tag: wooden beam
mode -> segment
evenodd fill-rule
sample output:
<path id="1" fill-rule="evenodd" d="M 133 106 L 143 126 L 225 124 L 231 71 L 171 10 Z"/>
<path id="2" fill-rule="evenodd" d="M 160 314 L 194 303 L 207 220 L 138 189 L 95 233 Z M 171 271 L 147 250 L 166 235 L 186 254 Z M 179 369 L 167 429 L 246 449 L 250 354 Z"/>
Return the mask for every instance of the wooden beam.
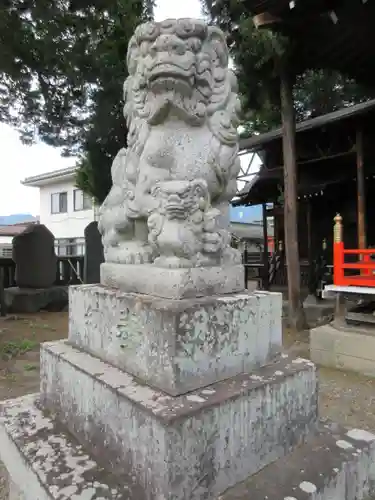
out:
<path id="1" fill-rule="evenodd" d="M 363 130 L 358 126 L 356 134 L 356 150 L 357 172 L 357 213 L 358 235 L 358 248 L 362 249 L 366 248 L 367 243 L 366 240 L 366 227 L 365 212 L 366 208 L 365 191 L 364 160 L 363 141 Z"/>
<path id="2" fill-rule="evenodd" d="M 316 280 L 314 274 L 314 257 L 313 244 L 312 211 L 312 204 L 311 199 L 306 199 L 306 217 L 307 239 L 308 252 L 309 270 L 309 295 L 316 295 Z"/>
<path id="3" fill-rule="evenodd" d="M 298 331 L 302 330 L 305 326 L 305 319 L 301 299 L 301 288 L 299 254 L 298 241 L 297 206 L 297 169 L 295 136 L 296 138 L 295 123 L 295 116 L 293 94 L 293 85 L 285 63 L 280 65 L 280 88 L 281 106 L 283 155 L 284 163 L 284 214 L 285 236 L 285 246 L 288 282 L 288 295 L 289 317 L 290 327 Z"/>
<path id="4" fill-rule="evenodd" d="M 276 24 L 281 22 L 281 19 L 279 17 L 275 16 L 269 12 L 263 12 L 253 17 L 254 26 L 257 28 L 267 28 L 272 27 L 272 25 Z"/>

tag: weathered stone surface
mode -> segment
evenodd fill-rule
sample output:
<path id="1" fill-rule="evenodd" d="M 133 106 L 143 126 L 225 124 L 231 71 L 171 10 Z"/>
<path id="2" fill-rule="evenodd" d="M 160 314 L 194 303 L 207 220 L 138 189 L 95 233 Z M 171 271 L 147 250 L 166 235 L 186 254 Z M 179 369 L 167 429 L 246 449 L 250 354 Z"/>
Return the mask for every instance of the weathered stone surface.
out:
<path id="1" fill-rule="evenodd" d="M 20 234 L 13 238 L 13 253 L 12 257 L 16 264 L 16 281 L 19 288 L 46 288 L 52 286 L 56 280 L 56 270 L 57 260 L 54 248 L 54 236 L 43 224 L 35 224 L 28 227 Z"/>
<path id="2" fill-rule="evenodd" d="M 229 218 L 229 203 L 236 191 L 236 176 L 240 169 L 238 154 L 238 132 L 240 107 L 236 77 L 228 67 L 229 55 L 224 34 L 221 30 L 196 19 L 171 19 L 161 22 L 151 22 L 139 25 L 129 43 L 127 58 L 129 75 L 124 86 L 125 107 L 124 112 L 129 129 L 127 150 L 121 149 L 113 161 L 112 170 L 112 187 L 100 210 L 99 229 L 103 236 L 105 260 L 113 265 L 104 268 L 101 275 L 102 283 L 116 286 L 125 285 L 125 290 L 175 298 L 193 296 L 191 291 L 185 294 L 186 282 L 192 280 L 190 289 L 200 295 L 216 293 L 231 293 L 244 288 L 242 279 L 237 280 L 238 272 L 228 270 L 241 263 L 240 253 L 230 247 Z M 142 271 L 137 267 L 132 271 L 119 266 L 152 264 L 160 268 L 158 276 L 148 268 Z M 178 296 L 172 290 L 180 287 L 184 293 Z M 148 280 L 153 286 L 147 287 L 147 276 L 151 271 L 153 278 Z M 163 280 L 168 291 L 163 295 Z M 215 273 L 222 273 L 221 281 Z"/>
<path id="3" fill-rule="evenodd" d="M 9 500 L 73 500 L 77 499 L 132 500 L 141 498 L 134 482 L 124 470 L 119 486 L 119 480 L 104 471 L 63 428 L 38 408 L 38 396 L 30 395 L 25 397 L 3 403 L 1 408 L 0 427 L 0 455 L 12 476 Z M 253 500 L 315 500 L 355 500 L 371 498 L 375 493 L 375 434 L 358 429 L 347 430 L 329 422 L 320 422 L 305 444 L 296 448 L 293 452 L 271 464 L 255 475 L 229 489 L 220 496 L 218 500 L 243 500 L 249 498 Z M 204 493 L 201 498 L 206 498 Z"/>
<path id="4" fill-rule="evenodd" d="M 101 265 L 101 283 L 106 286 L 124 291 L 174 299 L 179 299 L 240 292 L 244 290 L 244 268 L 242 264 L 224 267 L 213 266 L 205 267 L 172 269 L 162 268 L 152 265 L 121 265 L 107 262 Z"/>
<path id="5" fill-rule="evenodd" d="M 104 261 L 104 254 L 101 234 L 99 233 L 97 221 L 91 221 L 86 227 L 84 231 L 85 243 L 84 278 L 84 282 L 90 284 L 100 282 L 100 266 Z"/>
<path id="6" fill-rule="evenodd" d="M 310 351 L 311 359 L 317 364 L 328 367 L 354 371 L 371 377 L 375 377 L 375 335 L 372 328 L 367 329 L 356 327 L 337 327 L 331 324 L 327 324 L 310 330 Z"/>
<path id="7" fill-rule="evenodd" d="M 89 500 L 94 499 L 101 500 L 133 500 L 137 498 L 137 489 L 130 480 L 120 481 L 101 467 L 90 457 L 82 446 L 64 429 L 40 410 L 37 395 L 29 395 L 24 397 L 4 402 L 0 405 L 0 456 L 6 467 L 11 477 L 10 500 Z"/>
<path id="8" fill-rule="evenodd" d="M 14 313 L 34 313 L 43 309 L 51 311 L 62 311 L 68 304 L 68 286 L 53 286 L 48 288 L 37 289 L 13 287 L 10 287 L 4 290 L 5 299 L 7 310 Z"/>
<path id="9" fill-rule="evenodd" d="M 281 295 L 269 293 L 238 294 L 196 299 L 170 300 L 135 294 L 129 294 L 99 286 L 78 285 L 70 288 L 69 341 L 80 348 L 136 376 L 145 382 L 174 395 L 180 394 L 244 372 L 248 372 L 269 362 L 281 349 L 282 340 L 281 323 Z"/>
<path id="10" fill-rule="evenodd" d="M 307 443 L 297 449 L 288 456 L 268 466 L 256 475 L 228 490 L 221 496 L 219 500 L 316 500 L 356 500 L 373 498 L 375 494 L 375 435 L 369 432 L 358 429 L 347 430 L 329 422 L 320 422 L 316 433 L 312 434 Z"/>
<path id="11" fill-rule="evenodd" d="M 111 470 L 121 475 L 127 470 L 136 477 L 145 492 L 136 499 L 174 500 L 210 498 L 280 457 L 284 456 L 303 441 L 315 426 L 317 411 L 317 392 L 315 367 L 311 362 L 300 359 L 294 360 L 285 355 L 277 362 L 262 368 L 251 375 L 242 375 L 178 397 L 172 397 L 143 385 L 139 385 L 133 377 L 81 351 L 74 349 L 65 342 L 43 344 L 41 359 L 41 400 L 44 406 L 56 414 L 94 455 L 101 457 Z"/>
<path id="12" fill-rule="evenodd" d="M 9 495 L 8 500 L 27 500 L 25 497 L 25 496 L 17 485 L 12 481 L 10 481 L 9 488 Z"/>

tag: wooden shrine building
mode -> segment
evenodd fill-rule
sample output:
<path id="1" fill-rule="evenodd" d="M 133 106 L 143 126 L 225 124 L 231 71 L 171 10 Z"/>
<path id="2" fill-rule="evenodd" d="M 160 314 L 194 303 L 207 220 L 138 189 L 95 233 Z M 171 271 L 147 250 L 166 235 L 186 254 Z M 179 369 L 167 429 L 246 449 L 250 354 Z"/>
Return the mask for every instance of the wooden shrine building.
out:
<path id="1" fill-rule="evenodd" d="M 299 123 L 296 128 L 297 186 L 298 240 L 300 262 L 305 269 L 307 264 L 309 271 L 309 278 L 305 278 L 305 286 L 309 285 L 311 293 L 315 292 L 324 269 L 318 269 L 320 261 L 329 266 L 333 264 L 333 220 L 337 213 L 341 214 L 343 221 L 343 236 L 345 248 L 358 248 L 375 247 L 375 226 L 372 222 L 375 218 L 375 99 L 370 101 L 349 107 Z M 241 150 L 256 151 L 262 159 L 263 165 L 255 178 L 243 192 L 237 203 L 248 205 L 272 203 L 274 207 L 267 213 L 274 216 L 274 234 L 277 248 L 281 247 L 277 242 L 285 242 L 284 229 L 283 192 L 284 186 L 282 139 L 282 132 L 281 128 L 251 138 L 242 140 L 240 144 Z"/>
<path id="2" fill-rule="evenodd" d="M 300 297 L 301 286 L 299 268 L 298 249 L 294 242 L 298 238 L 296 205 L 297 191 L 297 161 L 295 147 L 295 123 L 292 86 L 294 77 L 308 69 L 324 69 L 340 71 L 344 75 L 354 78 L 357 82 L 375 88 L 375 50 L 373 22 L 375 18 L 375 5 L 373 1 L 365 0 L 245 0 L 244 7 L 253 17 L 254 24 L 260 29 L 268 29 L 283 36 L 284 41 L 283 46 L 285 50 L 277 51 L 273 63 L 277 71 L 280 85 L 281 119 L 283 130 L 283 160 L 284 174 L 285 216 L 285 235 L 286 257 L 288 264 L 288 291 L 289 319 L 294 328 L 302 329 L 304 321 Z M 359 220 L 359 224 L 363 226 L 363 220 Z M 359 183 L 364 179 L 360 175 Z M 363 213 L 363 209 L 358 212 Z"/>

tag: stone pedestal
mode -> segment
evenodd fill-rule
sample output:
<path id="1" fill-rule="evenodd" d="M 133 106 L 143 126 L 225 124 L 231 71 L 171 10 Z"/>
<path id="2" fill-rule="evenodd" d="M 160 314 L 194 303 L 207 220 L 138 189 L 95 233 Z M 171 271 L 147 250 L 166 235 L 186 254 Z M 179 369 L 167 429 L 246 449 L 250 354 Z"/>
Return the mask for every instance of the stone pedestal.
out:
<path id="1" fill-rule="evenodd" d="M 3 403 L 0 409 L 0 454 L 8 469 L 13 482 L 13 496 L 27 500 L 103 498 L 107 500 L 198 500 L 215 498 L 232 486 L 235 493 L 241 482 L 262 470 L 262 483 L 251 483 L 250 491 L 271 499 L 268 483 L 276 480 L 276 467 L 289 470 L 291 484 L 298 479 L 296 453 L 317 454 L 318 444 L 332 438 L 332 431 L 319 431 L 317 416 L 317 379 L 314 363 L 281 353 L 281 296 L 275 293 L 259 292 L 180 300 L 163 299 L 119 291 L 96 285 L 70 287 L 70 323 L 68 340 L 43 344 L 41 350 L 41 393 Z M 370 477 L 365 468 L 375 453 L 375 439 L 369 439 L 362 445 L 365 455 L 351 456 L 353 467 L 358 467 L 358 478 Z M 345 471 L 347 455 L 333 455 L 339 471 Z M 370 491 L 374 483 L 357 479 L 358 487 Z M 331 492 L 322 482 L 321 499 L 330 499 Z"/>
<path id="2" fill-rule="evenodd" d="M 74 348 L 65 342 L 44 344 L 42 351 L 41 405 L 57 417 L 81 443 L 85 443 L 92 455 L 107 465 L 108 469 L 124 478 L 134 478 L 143 492 L 136 498 L 171 499 L 200 499 L 217 494 L 278 458 L 283 456 L 305 440 L 316 424 L 317 398 L 315 369 L 312 363 L 301 360 L 296 362 L 286 357 L 251 374 L 243 374 L 178 397 L 172 397 L 139 382 L 124 372 Z"/>
<path id="3" fill-rule="evenodd" d="M 172 299 L 180 299 L 241 292 L 244 287 L 244 268 L 242 264 L 227 266 L 195 267 L 187 268 L 161 268 L 151 264 L 147 265 L 129 265 L 109 263 L 103 263 L 101 267 L 101 283 L 106 286 L 124 291 Z"/>
<path id="4" fill-rule="evenodd" d="M 322 366 L 344 370 L 348 370 L 375 378 L 375 333 L 373 328 L 369 327 L 352 326 L 334 323 L 328 324 L 315 328 L 310 331 L 310 349 L 311 359 L 317 364 Z"/>
<path id="5" fill-rule="evenodd" d="M 14 313 L 35 313 L 42 310 L 57 311 L 63 310 L 68 304 L 68 286 L 52 286 L 48 288 L 39 289 L 12 287 L 6 288 L 4 291 L 6 307 L 9 312 Z"/>
<path id="6" fill-rule="evenodd" d="M 271 361 L 281 349 L 282 336 L 281 329 L 281 296 L 277 294 L 256 292 L 252 294 L 244 293 L 178 300 L 129 293 L 94 285 L 70 287 L 70 316 L 69 340 L 72 344 L 137 377 L 152 386 L 174 396 L 242 373 L 246 373 Z"/>

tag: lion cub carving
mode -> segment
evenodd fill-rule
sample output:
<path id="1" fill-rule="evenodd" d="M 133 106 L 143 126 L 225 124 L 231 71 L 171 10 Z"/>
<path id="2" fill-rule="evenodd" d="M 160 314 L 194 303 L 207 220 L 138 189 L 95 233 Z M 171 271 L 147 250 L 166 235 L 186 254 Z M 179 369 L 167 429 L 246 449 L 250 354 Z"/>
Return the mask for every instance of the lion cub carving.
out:
<path id="1" fill-rule="evenodd" d="M 161 267 L 181 268 L 218 263 L 223 245 L 223 237 L 216 231 L 215 218 L 221 213 L 217 210 L 210 208 L 208 188 L 205 180 L 196 180 L 194 181 L 167 181 L 159 183 L 152 191 L 153 196 L 158 200 L 157 208 L 150 216 L 148 220 L 149 234 L 149 241 L 159 256 L 155 260 L 155 264 Z M 206 232 L 210 234 L 211 238 L 207 238 Z"/>

